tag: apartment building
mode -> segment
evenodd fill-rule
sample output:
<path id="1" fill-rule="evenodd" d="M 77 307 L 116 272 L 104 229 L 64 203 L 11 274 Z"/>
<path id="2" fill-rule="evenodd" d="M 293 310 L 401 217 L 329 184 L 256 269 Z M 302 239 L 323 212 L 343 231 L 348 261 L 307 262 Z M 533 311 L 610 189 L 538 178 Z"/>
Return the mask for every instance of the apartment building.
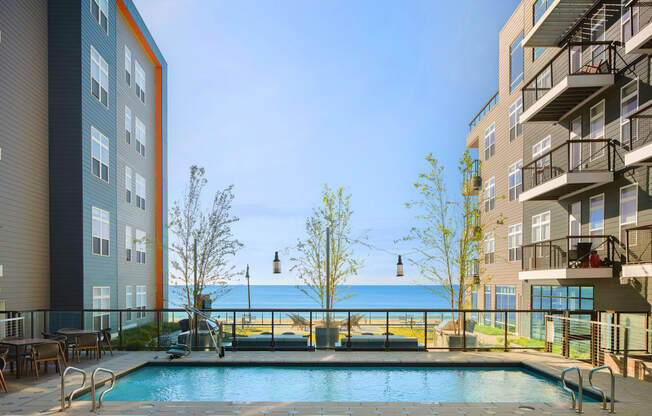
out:
<path id="1" fill-rule="evenodd" d="M 652 292 L 648 282 L 652 269 L 652 206 L 649 163 L 652 159 L 652 89 L 650 83 L 650 54 L 652 43 L 652 6 L 645 2 L 596 0 L 523 0 L 500 33 L 499 90 L 489 109 L 483 109 L 473 121 L 466 142 L 468 148 L 477 148 L 481 163 L 483 223 L 485 230 L 494 229 L 484 237 L 484 261 L 476 298 L 477 307 L 504 307 L 502 297 L 507 291 L 518 308 L 564 310 L 588 313 L 595 310 L 608 311 L 649 312 Z M 518 322 L 523 329 L 540 327 L 541 322 Z"/>
<path id="2" fill-rule="evenodd" d="M 0 10 L 0 148 L 0 185 L 3 191 L 0 195 L 0 307 L 10 310 L 37 308 L 71 311 L 85 309 L 129 308 L 135 309 L 164 307 L 167 297 L 167 202 L 166 188 L 167 130 L 167 63 L 131 0 L 8 0 Z M 86 316 L 85 326 L 109 327 L 113 318 L 107 312 Z M 135 320 L 143 314 L 133 313 Z"/>

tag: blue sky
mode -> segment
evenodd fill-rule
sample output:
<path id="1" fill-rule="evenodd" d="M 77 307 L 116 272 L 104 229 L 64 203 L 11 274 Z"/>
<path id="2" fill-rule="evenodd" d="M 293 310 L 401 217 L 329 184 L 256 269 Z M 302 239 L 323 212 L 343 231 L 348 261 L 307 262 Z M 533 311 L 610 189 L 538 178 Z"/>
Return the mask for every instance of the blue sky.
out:
<path id="1" fill-rule="evenodd" d="M 245 247 L 233 261 L 240 268 L 249 262 L 253 284 L 296 284 L 285 255 L 282 275 L 271 274 L 273 252 L 291 246 L 303 233 L 304 220 L 318 202 L 323 183 L 345 187 L 352 195 L 355 233 L 367 232 L 371 244 L 393 253 L 409 251 L 408 247 L 395 246 L 394 241 L 406 235 L 414 220 L 403 204 L 416 196 L 411 185 L 426 167 L 425 156 L 431 151 L 446 167 L 452 187 L 457 185 L 456 165 L 463 148 L 469 121 L 497 89 L 498 33 L 519 2 L 515 0 L 446 2 L 442 1 L 294 1 L 134 0 L 168 62 L 169 114 L 168 129 L 169 203 L 181 197 L 190 165 L 195 164 L 206 167 L 210 190 L 235 184 L 234 214 L 241 218 L 234 231 Z M 415 270 L 407 267 L 405 278 L 395 278 L 395 255 L 361 248 L 357 250 L 367 265 L 351 284 L 410 284 L 421 281 Z"/>

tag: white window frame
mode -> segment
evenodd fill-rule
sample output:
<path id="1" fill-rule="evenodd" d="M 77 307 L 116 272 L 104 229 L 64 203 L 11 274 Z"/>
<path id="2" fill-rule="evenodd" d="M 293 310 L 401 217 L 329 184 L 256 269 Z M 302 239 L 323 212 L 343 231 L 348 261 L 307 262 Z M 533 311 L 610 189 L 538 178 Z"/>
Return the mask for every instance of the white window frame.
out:
<path id="1" fill-rule="evenodd" d="M 523 111 L 522 98 L 523 97 L 519 97 L 510 107 L 509 112 L 509 120 L 510 138 L 510 142 L 515 140 L 522 135 L 522 125 L 520 121 L 520 117 Z"/>
<path id="2" fill-rule="evenodd" d="M 569 170 L 576 171 L 582 169 L 582 143 L 571 143 L 571 147 L 570 151 L 571 153 L 570 158 L 571 165 Z M 569 140 L 573 140 L 573 141 L 582 139 L 582 116 L 580 115 L 574 119 L 570 122 L 569 135 Z M 579 130 L 580 130 L 579 134 L 574 131 L 574 126 L 579 125 Z M 576 160 L 577 162 L 577 166 L 574 166 Z M 579 124 L 577 123 L 579 119 Z"/>
<path id="3" fill-rule="evenodd" d="M 491 212 L 495 207 L 495 176 L 485 181 L 484 190 L 484 198 L 485 212 Z"/>
<path id="4" fill-rule="evenodd" d="M 134 307 L 134 294 L 133 287 L 132 285 L 128 285 L 126 286 L 125 287 L 125 309 L 127 310 L 125 316 L 125 320 L 127 321 L 131 321 L 132 319 L 132 313 L 131 311 Z"/>
<path id="5" fill-rule="evenodd" d="M 110 170 L 110 155 L 109 140 L 106 136 L 93 126 L 91 126 L 91 171 L 92 175 L 109 184 Z M 97 174 L 94 170 L 95 160 L 99 168 L 99 172 Z M 106 178 L 103 177 L 106 171 Z"/>
<path id="6" fill-rule="evenodd" d="M 632 226 L 636 226 L 638 218 L 638 183 L 633 183 L 620 187 L 619 192 L 619 237 L 622 244 L 626 245 L 627 243 L 624 229 Z M 634 216 L 633 220 L 623 220 L 623 203 L 634 200 Z M 634 196 L 623 200 L 623 191 L 627 188 L 634 188 L 635 190 Z M 637 243 L 636 231 L 630 234 L 630 242 L 629 246 L 635 246 Z"/>
<path id="7" fill-rule="evenodd" d="M 549 210 L 532 216 L 531 221 L 531 239 L 533 243 L 537 243 L 545 241 L 550 240 L 551 224 L 551 211 Z M 537 229 L 540 231 L 537 233 Z"/>
<path id="8" fill-rule="evenodd" d="M 134 60 L 135 66 L 135 74 L 136 94 L 140 100 L 143 104 L 145 103 L 146 85 L 146 75 L 144 69 L 140 65 L 137 59 Z"/>
<path id="9" fill-rule="evenodd" d="M 125 201 L 129 204 L 131 204 L 133 192 L 133 172 L 132 168 L 126 165 L 125 166 Z"/>
<path id="10" fill-rule="evenodd" d="M 604 234 L 604 217 L 605 213 L 604 210 L 605 206 L 604 193 L 596 195 L 589 198 L 589 235 L 600 235 Z M 598 211 L 598 208 L 594 209 L 593 201 L 599 199 L 602 201 L 601 205 L 598 207 L 602 214 L 601 216 L 600 227 L 594 227 L 593 224 L 594 211 Z"/>
<path id="11" fill-rule="evenodd" d="M 625 143 L 625 138 L 623 133 L 627 128 L 627 136 L 629 136 L 630 123 L 629 116 L 634 113 L 638 110 L 639 81 L 638 78 L 629 82 L 623 86 L 620 90 L 620 140 L 621 144 L 625 145 L 629 145 L 628 139 Z M 629 101 L 633 99 L 634 97 L 636 101 L 636 106 L 628 112 L 625 112 L 624 103 Z M 624 90 L 634 83 L 636 84 L 635 92 L 631 93 L 627 96 L 623 96 Z M 637 136 L 637 120 L 633 120 L 634 123 L 636 123 L 634 126 L 635 134 L 634 138 L 636 139 Z"/>
<path id="12" fill-rule="evenodd" d="M 125 142 L 128 144 L 132 143 L 131 142 L 132 130 L 132 112 L 130 108 L 126 105 L 125 106 Z"/>
<path id="13" fill-rule="evenodd" d="M 91 44 L 90 63 L 91 67 L 90 76 L 90 87 L 91 95 L 96 98 L 99 102 L 107 108 L 109 108 L 109 71 L 107 62 Z M 93 92 L 93 84 L 94 80 L 98 85 L 98 95 L 96 96 Z M 102 91 L 106 92 L 106 103 L 102 102 Z M 95 79 L 94 72 L 96 72 L 99 79 Z"/>
<path id="14" fill-rule="evenodd" d="M 520 261 L 522 256 L 521 252 L 522 242 L 522 223 L 517 223 L 509 226 L 508 231 L 508 261 L 513 262 Z"/>
<path id="15" fill-rule="evenodd" d="M 524 34 L 522 31 L 510 45 L 509 50 L 509 63 L 510 85 L 510 92 L 512 92 L 523 82 L 524 78 L 524 73 L 525 67 L 524 60 L 525 54 L 523 46 Z M 523 61 L 521 64 L 522 69 L 520 73 L 516 75 L 512 73 L 512 68 L 513 56 L 515 52 L 514 47 L 520 48 Z"/>
<path id="16" fill-rule="evenodd" d="M 132 70 L 131 72 L 132 56 L 131 51 L 127 45 L 125 45 L 124 48 L 124 60 L 125 78 L 125 82 L 130 88 L 131 84 L 131 76 Z"/>
<path id="17" fill-rule="evenodd" d="M 136 239 L 135 243 L 136 253 L 136 264 L 146 264 L 146 232 L 142 230 L 136 228 Z"/>
<path id="18" fill-rule="evenodd" d="M 135 178 L 136 188 L 135 186 L 136 202 L 136 207 L 141 208 L 139 209 L 146 210 L 146 182 L 144 177 L 137 173 L 136 172 Z"/>
<path id="19" fill-rule="evenodd" d="M 130 263 L 133 259 L 133 247 L 134 243 L 132 227 L 127 225 L 125 227 L 125 262 Z"/>
<path id="20" fill-rule="evenodd" d="M 639 7 L 635 6 L 636 7 L 627 7 L 623 9 L 621 16 L 621 29 L 620 33 L 622 43 L 626 42 L 638 33 L 640 29 L 640 20 Z M 630 33 L 629 38 L 626 38 L 624 30 L 626 26 L 629 26 L 632 19 L 636 19 L 634 21 L 632 33 Z"/>
<path id="21" fill-rule="evenodd" d="M 143 310 L 147 309 L 147 286 L 143 285 L 136 285 L 136 307 L 137 311 L 136 316 L 137 319 L 145 318 L 146 314 Z"/>
<path id="22" fill-rule="evenodd" d="M 110 213 L 107 211 L 92 205 L 91 209 L 92 211 L 92 217 L 91 230 L 92 238 L 91 247 L 93 255 L 96 255 L 106 257 L 110 256 Z M 95 252 L 95 240 L 99 239 L 99 252 Z M 106 247 L 106 255 L 104 252 L 104 247 Z"/>
<path id="23" fill-rule="evenodd" d="M 605 132 L 605 101 L 604 99 L 594 105 L 590 109 L 590 140 L 600 140 L 604 138 Z M 599 152 L 597 149 L 598 143 L 590 143 L 591 153 L 590 160 L 593 161 L 598 159 L 604 155 L 604 146 L 601 146 Z M 593 115 L 593 109 L 598 107 L 602 105 L 602 111 Z M 594 133 L 594 123 L 598 122 L 600 123 L 600 129 L 597 129 Z"/>
<path id="24" fill-rule="evenodd" d="M 138 154 L 143 157 L 146 157 L 146 146 L 147 140 L 146 135 L 147 137 L 146 127 L 144 123 L 136 115 L 135 119 L 135 123 L 136 149 Z"/>
<path id="25" fill-rule="evenodd" d="M 569 218 L 568 222 L 569 226 L 568 232 L 570 236 L 576 236 L 581 235 L 581 230 L 582 226 L 581 219 L 582 205 L 581 201 L 575 201 L 569 205 L 569 210 L 568 214 Z M 571 249 L 576 249 L 579 238 L 573 238 L 570 243 Z M 573 213 L 573 207 L 579 205 L 579 216 L 577 219 Z M 573 229 L 573 224 L 577 225 L 577 234 Z"/>
<path id="26" fill-rule="evenodd" d="M 93 309 L 98 310 L 111 309 L 110 291 L 110 287 L 106 286 L 92 286 L 92 301 Z M 93 329 L 98 330 L 105 329 L 110 327 L 110 312 L 101 311 L 103 312 L 93 312 Z M 99 318 L 100 327 L 98 328 L 96 324 L 96 319 Z"/>
<path id="27" fill-rule="evenodd" d="M 109 13 L 108 8 L 108 0 L 90 0 L 90 14 L 94 21 L 96 21 L 104 33 L 108 35 L 109 31 L 109 21 L 108 17 Z M 93 7 L 94 3 L 98 9 L 98 14 L 97 19 L 93 14 Z M 102 21 L 106 22 L 106 28 L 102 28 Z M 104 17 L 104 20 L 101 18 Z"/>
<path id="28" fill-rule="evenodd" d="M 492 232 L 486 233 L 484 237 L 484 248 L 485 264 L 493 264 L 495 261 L 495 234 L 492 230 Z"/>
<path id="29" fill-rule="evenodd" d="M 518 201 L 520 194 L 522 190 L 522 160 L 521 160 L 509 166 L 508 171 L 508 185 L 509 201 Z M 512 180 L 513 176 L 514 178 L 513 182 Z"/>
<path id="30" fill-rule="evenodd" d="M 485 131 L 485 160 L 489 160 L 495 153 L 495 123 L 492 123 Z"/>

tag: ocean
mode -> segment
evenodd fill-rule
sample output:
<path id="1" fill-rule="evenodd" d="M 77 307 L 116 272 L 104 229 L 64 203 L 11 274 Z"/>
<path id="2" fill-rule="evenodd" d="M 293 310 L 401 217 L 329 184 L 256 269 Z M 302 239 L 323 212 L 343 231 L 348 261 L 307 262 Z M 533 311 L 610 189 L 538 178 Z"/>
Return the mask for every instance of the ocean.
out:
<path id="1" fill-rule="evenodd" d="M 429 290 L 427 286 L 413 285 L 352 285 L 347 293 L 352 295 L 349 299 L 334 302 L 334 308 L 389 309 L 412 308 L 432 309 L 443 308 L 450 308 L 450 303 L 445 299 Z M 282 285 L 251 285 L 251 308 L 318 308 L 321 306 L 294 286 Z M 226 308 L 230 309 L 247 308 L 247 285 L 229 285 L 229 292 L 216 299 L 211 307 L 215 309 Z M 178 292 L 174 287 L 170 285 L 170 307 L 180 307 L 184 303 Z M 428 286 L 432 288 L 436 286 Z"/>

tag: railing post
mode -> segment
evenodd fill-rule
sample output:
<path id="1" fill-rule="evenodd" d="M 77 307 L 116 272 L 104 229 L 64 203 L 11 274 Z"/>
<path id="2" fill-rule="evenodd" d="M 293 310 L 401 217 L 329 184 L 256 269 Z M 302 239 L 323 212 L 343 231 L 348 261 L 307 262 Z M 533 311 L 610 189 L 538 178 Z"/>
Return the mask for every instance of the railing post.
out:
<path id="1" fill-rule="evenodd" d="M 424 349 L 427 350 L 428 346 L 427 341 L 428 343 L 428 326 L 427 315 L 427 311 L 424 311 Z"/>
<path id="2" fill-rule="evenodd" d="M 309 342 L 311 347 L 312 347 L 313 339 L 313 328 L 312 330 L 313 322 L 313 314 L 311 310 L 309 313 Z"/>
<path id="3" fill-rule="evenodd" d="M 462 311 L 462 345 L 463 351 L 466 351 L 467 346 L 466 343 L 466 312 L 464 311 Z"/>
<path id="4" fill-rule="evenodd" d="M 123 339 L 122 314 L 122 310 L 120 310 L 119 313 L 119 347 L 122 348 L 123 346 Z"/>
<path id="5" fill-rule="evenodd" d="M 508 350 L 508 323 L 507 321 L 508 315 L 507 311 L 504 311 L 504 323 L 503 321 L 504 327 L 504 351 L 507 352 Z"/>
<path id="6" fill-rule="evenodd" d="M 32 338 L 36 338 L 35 333 L 34 313 L 34 312 L 35 311 L 31 311 L 30 314 L 31 325 L 30 323 L 31 330 L 31 334 Z"/>
<path id="7" fill-rule="evenodd" d="M 389 313 L 387 310 L 386 315 L 386 334 L 385 332 L 386 338 L 385 342 L 386 350 L 389 349 Z"/>
<path id="8" fill-rule="evenodd" d="M 157 349 L 161 350 L 160 349 L 161 327 L 161 314 L 160 310 L 156 312 L 157 330 Z"/>
<path id="9" fill-rule="evenodd" d="M 237 348 L 236 329 L 236 311 L 233 311 L 233 314 L 232 319 L 233 317 L 232 326 L 232 348 Z"/>
<path id="10" fill-rule="evenodd" d="M 275 327 L 274 324 L 274 311 L 272 311 L 271 314 L 271 347 L 273 351 L 275 347 L 274 332 Z"/>
<path id="11" fill-rule="evenodd" d="M 628 341 L 629 329 L 628 327 L 624 327 L 623 354 L 623 377 L 627 377 L 628 375 Z"/>
<path id="12" fill-rule="evenodd" d="M 348 311 L 347 320 L 347 349 L 350 349 L 351 345 L 351 313 L 352 312 Z"/>

